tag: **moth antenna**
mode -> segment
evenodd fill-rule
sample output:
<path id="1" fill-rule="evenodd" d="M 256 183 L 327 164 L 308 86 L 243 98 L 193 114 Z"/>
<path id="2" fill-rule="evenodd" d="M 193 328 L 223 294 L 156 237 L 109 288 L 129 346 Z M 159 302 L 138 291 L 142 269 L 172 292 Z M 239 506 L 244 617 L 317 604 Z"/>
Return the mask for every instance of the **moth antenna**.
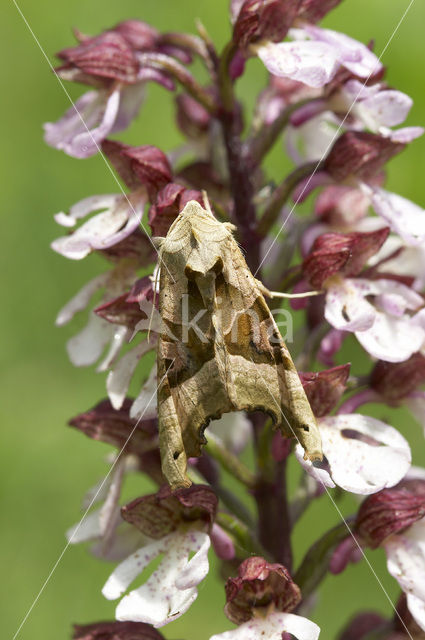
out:
<path id="1" fill-rule="evenodd" d="M 320 295 L 324 293 L 324 291 L 319 290 L 317 291 L 310 291 L 299 293 L 291 294 L 287 293 L 277 292 L 268 291 L 267 295 L 271 298 L 283 298 L 290 299 L 303 298 Z"/>

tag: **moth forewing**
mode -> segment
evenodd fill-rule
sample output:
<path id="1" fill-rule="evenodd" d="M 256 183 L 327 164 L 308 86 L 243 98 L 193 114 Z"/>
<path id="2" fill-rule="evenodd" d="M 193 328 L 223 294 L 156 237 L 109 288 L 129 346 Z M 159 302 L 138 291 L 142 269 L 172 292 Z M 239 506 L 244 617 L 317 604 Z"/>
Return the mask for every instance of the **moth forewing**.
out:
<path id="1" fill-rule="evenodd" d="M 319 431 L 294 365 L 263 296 L 258 281 L 253 277 L 231 232 L 234 225 L 219 222 L 196 202 L 191 200 L 179 215 L 160 244 L 161 269 L 159 299 L 159 309 L 163 321 L 158 343 L 158 413 L 161 453 L 163 472 L 173 489 L 190 485 L 186 472 L 187 458 L 201 455 L 201 445 L 206 442 L 203 432 L 209 422 L 227 412 L 263 410 L 272 416 L 276 425 L 285 436 L 295 437 L 305 449 L 306 457 L 312 460 L 322 458 Z"/>

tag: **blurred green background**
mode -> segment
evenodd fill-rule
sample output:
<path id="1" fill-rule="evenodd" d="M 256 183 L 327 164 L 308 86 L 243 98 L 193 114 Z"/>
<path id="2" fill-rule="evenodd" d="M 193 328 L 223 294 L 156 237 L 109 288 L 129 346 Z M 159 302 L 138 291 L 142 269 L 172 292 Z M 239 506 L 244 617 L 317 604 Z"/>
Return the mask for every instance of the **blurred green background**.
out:
<path id="1" fill-rule="evenodd" d="M 3 438 L 0 467 L 2 576 L 0 601 L 3 605 L 1 624 L 3 637 L 11 639 L 65 546 L 64 531 L 79 518 L 80 501 L 85 491 L 108 471 L 104 459 L 109 447 L 89 440 L 64 425 L 71 416 L 94 405 L 104 394 L 104 375 L 70 366 L 63 346 L 77 325 L 56 330 L 53 323 L 58 310 L 87 279 L 103 269 L 97 256 L 81 262 L 70 262 L 51 251 L 48 244 L 60 233 L 51 215 L 90 194 L 116 192 L 116 185 L 100 157 L 79 162 L 43 145 L 41 123 L 56 120 L 70 105 L 25 23 L 11 0 L 3 3 L 3 19 L 0 24 L 3 68 L 1 187 L 2 232 L 1 269 L 3 285 L 1 323 L 2 348 L 1 415 Z M 123 0 L 119 2 L 88 0 L 66 2 L 20 0 L 19 6 L 50 61 L 55 51 L 72 44 L 71 26 L 93 34 L 128 17 L 140 18 L 163 30 L 194 31 L 194 18 L 200 18 L 220 47 L 229 35 L 228 0 Z M 23 640 L 61 640 L 69 637 L 71 624 L 113 618 L 114 604 L 103 599 L 100 590 L 112 567 L 91 557 L 82 546 L 68 548 L 18 636 Z M 371 607 L 389 614 L 392 609 L 370 568 L 363 561 L 337 578 L 329 577 L 325 582 L 312 618 L 322 626 L 322 639 L 334 638 L 349 614 L 359 609 Z M 408 123 L 425 125 L 424 56 L 425 5 L 417 0 L 383 56 L 390 84 L 412 95 L 416 101 Z M 405 0 L 346 0 L 324 23 L 366 42 L 375 38 L 377 53 L 382 51 L 409 3 Z M 189 613 L 162 631 L 167 639 L 206 640 L 213 634 L 231 627 L 222 614 L 224 591 L 213 571 L 199 589 L 199 598 Z M 152 143 L 168 151 L 181 141 L 174 129 L 170 96 L 159 88 L 153 87 L 138 119 L 124 137 L 134 144 Z M 422 138 L 390 165 L 389 188 L 423 204 L 425 200 L 424 162 L 425 142 Z M 339 521 L 339 517 L 326 495 L 297 526 L 295 533 L 297 559 L 320 533 Z M 384 416 L 412 441 L 415 463 L 425 464 L 422 432 L 402 410 L 388 410 Z M 373 567 L 392 599 L 398 594 L 397 584 L 386 574 L 383 554 L 379 551 L 369 555 Z M 264 71 L 254 62 L 240 89 L 249 101 L 264 81 Z M 274 176 L 280 176 L 286 164 L 279 144 L 268 162 Z M 70 87 L 73 98 L 80 94 L 80 87 Z M 348 511 L 354 502 L 342 506 Z"/>

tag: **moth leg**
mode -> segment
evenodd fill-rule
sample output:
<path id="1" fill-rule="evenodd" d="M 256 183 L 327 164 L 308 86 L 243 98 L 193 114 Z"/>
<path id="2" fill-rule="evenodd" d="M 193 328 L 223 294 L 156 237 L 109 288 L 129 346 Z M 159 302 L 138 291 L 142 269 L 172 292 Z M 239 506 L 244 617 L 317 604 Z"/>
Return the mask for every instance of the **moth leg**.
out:
<path id="1" fill-rule="evenodd" d="M 320 295 L 325 292 L 320 290 L 316 291 L 310 291 L 299 293 L 294 294 L 272 291 L 269 290 L 262 282 L 257 279 L 255 279 L 257 285 L 260 291 L 265 297 L 272 298 L 286 298 L 290 299 L 297 298 L 301 298 Z"/>

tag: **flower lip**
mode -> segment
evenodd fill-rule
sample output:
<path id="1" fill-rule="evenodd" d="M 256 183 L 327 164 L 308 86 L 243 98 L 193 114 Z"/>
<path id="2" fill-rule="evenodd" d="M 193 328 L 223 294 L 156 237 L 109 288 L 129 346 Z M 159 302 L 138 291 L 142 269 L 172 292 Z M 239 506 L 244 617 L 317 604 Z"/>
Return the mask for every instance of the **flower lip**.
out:
<path id="1" fill-rule="evenodd" d="M 277 611 L 291 612 L 301 600 L 301 593 L 299 587 L 295 584 L 286 568 L 278 563 L 271 564 L 261 557 L 250 557 L 243 561 L 239 567 L 237 577 L 228 579 L 226 585 L 226 599 L 225 612 L 228 618 L 236 624 L 241 624 L 253 618 L 255 610 L 268 607 L 272 604 Z"/>
<path id="2" fill-rule="evenodd" d="M 193 485 L 187 489 L 179 490 L 173 493 L 168 485 L 164 485 L 157 493 L 141 497 L 124 506 L 121 511 L 123 519 L 135 526 L 145 534 L 154 539 L 159 539 L 178 529 L 181 524 L 198 521 L 202 529 L 210 530 L 214 522 L 217 506 L 217 499 L 214 492 L 210 487 L 202 485 Z"/>

